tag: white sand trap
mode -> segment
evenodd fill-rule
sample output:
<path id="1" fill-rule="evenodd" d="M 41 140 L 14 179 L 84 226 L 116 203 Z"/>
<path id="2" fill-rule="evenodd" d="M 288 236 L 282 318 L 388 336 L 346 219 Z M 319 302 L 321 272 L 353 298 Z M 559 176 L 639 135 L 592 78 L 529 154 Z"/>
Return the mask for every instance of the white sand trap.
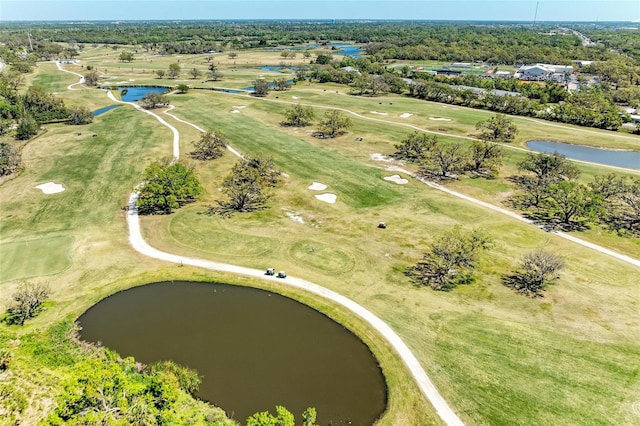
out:
<path id="1" fill-rule="evenodd" d="M 451 119 L 438 117 L 429 117 L 429 120 L 438 121 L 451 121 Z"/>
<path id="2" fill-rule="evenodd" d="M 408 183 L 408 180 L 401 177 L 400 175 L 396 174 L 395 175 L 384 177 L 384 180 L 394 182 L 397 184 L 403 185 Z"/>
<path id="3" fill-rule="evenodd" d="M 292 96 L 292 99 L 301 99 L 297 96 Z"/>
<path id="4" fill-rule="evenodd" d="M 234 109 L 241 109 L 246 108 L 246 106 L 233 106 Z"/>
<path id="5" fill-rule="evenodd" d="M 44 194 L 53 194 L 61 192 L 62 192 L 66 189 L 61 184 L 57 184 L 53 182 L 48 182 L 44 184 L 37 185 L 36 188 L 41 189 Z"/>
<path id="6" fill-rule="evenodd" d="M 232 110 L 231 113 L 239 113 L 242 111 L 238 110 Z"/>
<path id="7" fill-rule="evenodd" d="M 370 113 L 374 114 L 381 115 L 385 116 L 389 114 L 385 112 L 370 111 Z"/>
<path id="8" fill-rule="evenodd" d="M 409 113 L 404 113 L 400 115 L 400 118 L 408 118 L 414 115 L 415 114 Z"/>
<path id="9" fill-rule="evenodd" d="M 325 190 L 327 187 L 328 186 L 324 184 L 319 182 L 313 182 L 308 188 L 309 190 L 318 191 Z"/>
<path id="10" fill-rule="evenodd" d="M 336 202 L 337 196 L 334 194 L 330 193 L 327 193 L 323 194 L 315 195 L 315 197 L 319 200 L 328 203 L 333 204 Z"/>
<path id="11" fill-rule="evenodd" d="M 135 81 L 135 79 L 129 79 L 129 82 L 131 82 Z"/>
<path id="12" fill-rule="evenodd" d="M 394 160 L 379 153 L 374 153 L 369 157 L 373 160 L 377 161 L 390 162 Z"/>
<path id="13" fill-rule="evenodd" d="M 285 213 L 289 218 L 298 223 L 303 224 L 305 223 L 303 218 L 299 215 L 296 214 L 292 212 L 285 212 Z"/>

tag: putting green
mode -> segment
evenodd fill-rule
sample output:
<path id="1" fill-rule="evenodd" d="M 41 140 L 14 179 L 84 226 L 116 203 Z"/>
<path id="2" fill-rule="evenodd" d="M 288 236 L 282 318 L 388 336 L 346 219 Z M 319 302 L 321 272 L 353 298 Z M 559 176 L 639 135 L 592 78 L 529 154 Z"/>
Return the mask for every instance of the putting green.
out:
<path id="1" fill-rule="evenodd" d="M 355 263 L 355 259 L 347 253 L 335 248 L 316 241 L 308 240 L 301 240 L 292 244 L 288 251 L 289 257 L 302 265 L 332 274 L 337 274 L 347 272 L 353 269 Z"/>
<path id="2" fill-rule="evenodd" d="M 0 243 L 0 250 L 3 254 L 0 258 L 0 282 L 54 274 L 61 272 L 71 265 L 70 249 L 73 242 L 73 237 L 62 235 L 32 239 L 26 239 L 12 242 Z"/>
<path id="3" fill-rule="evenodd" d="M 225 225 L 225 219 L 202 214 L 202 209 L 185 209 L 174 214 L 169 226 L 169 232 L 174 241 L 181 246 L 212 254 L 234 256 L 257 256 L 265 254 L 274 249 L 278 242 L 274 239 L 238 232 L 229 232 Z"/>

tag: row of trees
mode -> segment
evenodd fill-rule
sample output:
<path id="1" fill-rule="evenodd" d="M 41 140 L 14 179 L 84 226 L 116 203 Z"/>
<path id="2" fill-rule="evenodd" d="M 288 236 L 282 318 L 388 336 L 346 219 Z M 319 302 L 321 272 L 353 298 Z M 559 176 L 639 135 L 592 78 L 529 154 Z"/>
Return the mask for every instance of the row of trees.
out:
<path id="1" fill-rule="evenodd" d="M 458 225 L 434 239 L 422 260 L 407 269 L 406 273 L 416 285 L 429 287 L 435 290 L 448 291 L 459 285 L 472 283 L 475 279 L 474 274 L 480 260 L 481 254 L 493 246 L 493 238 L 480 228 L 465 230 Z M 559 277 L 558 272 L 564 268 L 564 260 L 553 253 L 540 250 L 536 250 L 526 254 L 520 261 L 515 270 L 502 276 L 503 283 L 521 294 L 533 297 L 541 296 L 543 291 Z"/>
<path id="2" fill-rule="evenodd" d="M 616 130 L 623 124 L 623 119 L 609 96 L 601 88 L 587 88 L 576 93 L 569 94 L 563 103 L 547 104 L 535 99 L 531 99 L 521 96 L 508 96 L 494 93 L 490 91 L 480 92 L 466 88 L 457 87 L 444 83 L 428 80 L 414 80 L 413 84 L 409 85 L 409 95 L 415 98 L 438 102 L 486 109 L 507 114 L 528 116 L 566 123 L 612 130 Z"/>
<path id="3" fill-rule="evenodd" d="M 623 94 L 600 87 L 583 87 L 581 91 L 570 93 L 556 83 L 541 83 L 523 84 L 519 80 L 484 79 L 471 75 L 454 78 L 412 73 L 409 67 L 398 70 L 366 58 L 354 59 L 346 58 L 339 62 L 333 62 L 328 55 L 319 55 L 314 64 L 309 69 L 299 68 L 296 72 L 296 82 L 308 79 L 322 83 L 331 82 L 351 85 L 351 94 L 374 96 L 390 92 L 399 94 L 407 92 L 409 96 L 430 101 L 486 109 L 500 113 L 528 116 L 571 124 L 612 130 L 616 130 L 629 118 L 620 114 L 615 104 L 616 99 L 623 95 L 625 100 L 630 101 L 634 99 L 634 88 L 626 88 Z M 506 95 L 494 92 L 494 89 L 518 92 L 523 96 Z M 414 78 L 408 83 L 401 76 Z M 640 101 L 640 90 L 637 94 Z"/>
<path id="4" fill-rule="evenodd" d="M 146 49 L 171 54 L 205 53 L 211 51 L 220 51 L 226 46 L 231 49 L 254 47 L 258 48 L 284 46 L 314 42 L 321 45 L 330 40 L 352 40 L 365 46 L 367 53 L 389 59 L 447 60 L 472 62 L 478 60 L 507 64 L 544 62 L 549 63 L 565 63 L 573 59 L 608 60 L 617 56 L 616 52 L 603 45 L 584 47 L 574 34 L 544 34 L 557 30 L 557 26 L 502 25 L 498 24 L 483 26 L 468 24 L 389 22 L 385 23 L 342 23 L 336 26 L 329 23 L 296 23 L 295 27 L 285 22 L 217 22 L 208 24 L 187 22 L 165 23 L 130 23 L 115 26 L 106 24 L 77 24 L 73 26 L 53 24 L 38 27 L 36 32 L 25 24 L 13 23 L 2 34 L 0 40 L 11 46 L 28 46 L 26 32 L 31 30 L 37 53 L 51 41 L 67 42 L 74 40 L 78 49 L 82 44 L 139 45 Z M 599 28 L 598 36 L 606 40 L 621 36 L 615 28 Z M 629 46 L 628 36 L 626 31 L 625 38 Z"/>
<path id="5" fill-rule="evenodd" d="M 587 185 L 578 182 L 579 170 L 562 155 L 541 153 L 537 154 L 529 153 L 524 161 L 519 164 L 519 168 L 527 174 L 512 177 L 521 192 L 514 200 L 515 205 L 526 210 L 535 219 L 553 225 L 558 225 L 565 229 L 584 229 L 591 223 L 600 223 L 618 232 L 631 235 L 640 235 L 640 179 L 612 174 L 596 176 L 593 182 Z"/>
<path id="6" fill-rule="evenodd" d="M 466 151 L 461 143 L 445 144 L 439 141 L 436 135 L 429 135 L 422 132 L 416 131 L 395 146 L 397 150 L 392 156 L 396 159 L 404 160 L 419 165 L 419 175 L 439 180 L 456 179 L 459 173 L 469 172 L 486 177 L 493 177 L 498 174 L 504 155 L 504 151 L 500 145 L 487 141 L 474 141 Z"/>
<path id="7" fill-rule="evenodd" d="M 174 79 L 180 76 L 182 70 L 179 63 L 171 63 L 167 71 L 160 69 L 155 71 L 156 75 L 161 79 L 165 77 L 165 76 L 170 79 Z M 212 62 L 207 69 L 209 70 L 206 74 L 206 79 L 213 81 L 217 81 L 221 80 L 225 75 L 219 71 L 216 65 L 215 66 Z M 204 73 L 195 67 L 191 69 L 190 68 L 189 73 L 193 79 L 199 79 L 202 75 Z"/>
<path id="8" fill-rule="evenodd" d="M 352 120 L 341 112 L 337 110 L 326 110 L 318 124 L 318 131 L 314 133 L 316 137 L 325 138 L 331 138 L 339 136 L 352 126 Z M 310 126 L 316 118 L 313 108 L 298 104 L 286 110 L 284 114 L 285 118 L 281 123 L 283 126 L 300 127 Z"/>
<path id="9" fill-rule="evenodd" d="M 26 140 L 37 134 L 41 124 L 52 122 L 67 122 L 71 124 L 87 124 L 93 120 L 93 113 L 84 106 L 66 106 L 63 100 L 47 92 L 39 86 L 30 86 L 24 94 L 19 93 L 19 88 L 25 80 L 20 73 L 5 71 L 0 76 L 0 135 L 15 129 L 15 138 L 19 140 Z"/>
<path id="10" fill-rule="evenodd" d="M 515 183 L 519 191 L 512 201 L 515 207 L 525 210 L 530 217 L 540 222 L 570 230 L 585 229 L 589 223 L 600 223 L 620 233 L 635 235 L 640 234 L 640 179 L 614 175 L 596 176 L 594 181 L 587 185 L 578 182 L 579 169 L 561 154 L 529 153 L 517 166 L 524 174 L 508 178 Z M 441 144 L 436 136 L 416 131 L 397 144 L 393 157 L 419 165 L 419 175 L 439 180 L 456 178 L 458 173 L 470 172 L 476 175 L 492 177 L 498 173 L 505 154 L 500 143 L 510 143 L 517 133 L 517 128 L 508 117 L 498 114 L 488 120 L 476 123 L 480 140 L 474 140 L 466 150 L 459 144 Z"/>

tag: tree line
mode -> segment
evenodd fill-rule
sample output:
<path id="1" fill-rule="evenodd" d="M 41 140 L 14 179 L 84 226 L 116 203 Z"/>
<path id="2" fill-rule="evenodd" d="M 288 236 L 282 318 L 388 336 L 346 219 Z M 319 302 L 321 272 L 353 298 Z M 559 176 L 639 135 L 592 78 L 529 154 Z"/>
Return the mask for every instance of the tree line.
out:
<path id="1" fill-rule="evenodd" d="M 480 26 L 469 23 L 399 22 L 342 22 L 334 24 L 330 22 L 219 22 L 158 22 L 154 23 L 134 22 L 122 22 L 116 25 L 104 23 L 77 23 L 73 26 L 51 23 L 38 25 L 17 23 L 6 23 L 0 40 L 9 46 L 28 45 L 25 32 L 29 31 L 37 44 L 51 41 L 76 43 L 80 46 L 96 44 L 123 45 L 139 45 L 170 53 L 205 53 L 211 50 L 220 51 L 222 46 L 233 48 L 259 48 L 295 45 L 312 42 L 322 46 L 332 40 L 349 40 L 366 45 L 366 53 L 388 59 L 475 61 L 480 60 L 497 64 L 532 63 L 538 62 L 565 63 L 571 59 L 608 60 L 617 55 L 608 46 L 614 46 L 626 52 L 633 53 L 633 43 L 621 41 L 616 28 L 606 27 L 599 30 L 598 37 L 609 41 L 609 45 L 583 46 L 580 39 L 572 33 L 563 33 L 554 25 L 537 25 L 497 24 Z"/>
<path id="2" fill-rule="evenodd" d="M 570 124 L 613 130 L 619 129 L 622 124 L 631 118 L 626 114 L 621 114 L 616 105 L 616 101 L 624 100 L 633 101 L 637 95 L 640 102 L 640 89 L 633 87 L 615 90 L 605 86 L 584 87 L 578 92 L 569 92 L 558 84 L 552 82 L 525 84 L 515 79 L 486 79 L 471 75 L 452 78 L 413 72 L 408 66 L 398 69 L 367 58 L 354 59 L 345 57 L 340 61 L 334 61 L 328 54 L 319 54 L 313 64 L 308 68 L 297 68 L 295 80 L 299 82 L 309 80 L 321 83 L 330 82 L 349 85 L 353 88 L 350 93 L 355 95 L 376 96 L 388 93 L 405 94 L 418 99 L 484 109 L 506 114 L 527 116 Z M 492 92 L 495 89 L 520 93 L 522 96 Z"/>

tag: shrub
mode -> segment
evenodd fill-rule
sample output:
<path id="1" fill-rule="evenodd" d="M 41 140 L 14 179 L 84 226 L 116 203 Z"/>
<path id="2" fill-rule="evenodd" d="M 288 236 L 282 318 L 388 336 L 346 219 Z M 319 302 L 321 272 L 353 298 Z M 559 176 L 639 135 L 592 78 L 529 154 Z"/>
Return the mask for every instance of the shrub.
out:
<path id="1" fill-rule="evenodd" d="M 525 255 L 520 263 L 520 269 L 511 275 L 503 277 L 503 282 L 508 286 L 512 288 L 519 293 L 534 297 L 539 295 L 552 283 L 559 278 L 559 271 L 565 267 L 564 260 L 559 256 L 553 253 L 541 250 L 536 250 Z"/>
<path id="2" fill-rule="evenodd" d="M 19 286 L 17 291 L 12 296 L 13 301 L 9 306 L 4 320 L 9 324 L 23 325 L 25 321 L 36 316 L 41 312 L 43 303 L 48 296 L 50 292 L 48 285 L 44 284 L 24 283 Z"/>

